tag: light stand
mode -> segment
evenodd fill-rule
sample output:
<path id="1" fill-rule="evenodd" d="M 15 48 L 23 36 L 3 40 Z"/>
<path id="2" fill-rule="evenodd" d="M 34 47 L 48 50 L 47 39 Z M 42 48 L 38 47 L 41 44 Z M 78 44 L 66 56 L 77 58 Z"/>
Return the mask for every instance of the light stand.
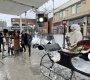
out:
<path id="1" fill-rule="evenodd" d="M 3 45 L 2 55 L 2 59 L 5 59 L 3 58 L 8 57 L 4 55 L 4 43 Z"/>
<path id="2" fill-rule="evenodd" d="M 44 27 L 45 22 L 48 22 L 47 16 L 46 18 L 44 13 L 41 14 L 36 14 L 36 17 L 37 23 L 39 26 L 40 27 Z M 40 31 L 41 36 L 40 37 L 40 46 L 42 41 L 43 36 L 42 35 L 42 31 Z M 39 30 L 41 29 L 39 28 L 38 28 Z"/>
<path id="3" fill-rule="evenodd" d="M 52 33 L 54 33 L 53 29 L 54 25 L 53 26 L 54 20 L 54 0 L 52 0 L 53 2 L 53 17 L 52 28 Z"/>
<path id="4" fill-rule="evenodd" d="M 2 52 L 2 59 L 6 57 L 4 54 L 4 44 L 2 44 L 3 46 L 3 48 L 1 52 Z M 1 60 L 0 63 L 2 63 L 4 66 L 4 64 Z"/>
<path id="5" fill-rule="evenodd" d="M 62 23 L 64 28 L 63 37 L 63 49 L 65 49 L 65 30 L 66 24 L 66 20 L 63 20 Z"/>
<path id="6" fill-rule="evenodd" d="M 26 18 L 27 12 L 25 10 L 25 25 L 27 28 L 27 34 L 28 32 L 28 28 Z"/>

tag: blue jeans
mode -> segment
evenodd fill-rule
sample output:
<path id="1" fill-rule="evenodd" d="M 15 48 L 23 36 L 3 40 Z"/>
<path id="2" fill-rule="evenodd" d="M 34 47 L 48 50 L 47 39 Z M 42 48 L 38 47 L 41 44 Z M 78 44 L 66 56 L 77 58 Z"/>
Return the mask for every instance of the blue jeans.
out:
<path id="1" fill-rule="evenodd" d="M 19 50 L 14 50 L 14 55 L 18 55 L 19 54 Z"/>

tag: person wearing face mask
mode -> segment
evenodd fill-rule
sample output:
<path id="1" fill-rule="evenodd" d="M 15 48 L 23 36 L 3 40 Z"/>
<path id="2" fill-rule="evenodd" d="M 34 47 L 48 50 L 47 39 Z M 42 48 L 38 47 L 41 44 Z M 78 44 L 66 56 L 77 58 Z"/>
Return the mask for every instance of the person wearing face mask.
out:
<path id="1" fill-rule="evenodd" d="M 82 35 L 80 25 L 76 24 L 72 24 L 71 27 L 71 32 L 66 34 L 66 37 L 70 37 L 69 38 L 68 42 L 69 41 L 68 49 L 71 51 L 75 51 L 75 52 L 81 49 L 82 47 L 83 46 L 79 46 L 78 48 L 77 43 L 78 42 L 82 40 Z"/>

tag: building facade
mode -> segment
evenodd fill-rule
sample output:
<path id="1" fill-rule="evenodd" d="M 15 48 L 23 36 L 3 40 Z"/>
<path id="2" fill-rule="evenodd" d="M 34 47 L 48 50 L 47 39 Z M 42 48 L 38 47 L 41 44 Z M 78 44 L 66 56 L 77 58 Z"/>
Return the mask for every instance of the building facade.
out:
<path id="1" fill-rule="evenodd" d="M 60 27 L 62 27 L 62 21 L 65 20 L 67 21 L 67 31 L 70 31 L 70 26 L 75 23 L 80 25 L 81 27 L 82 34 L 85 36 L 86 34 L 87 36 L 87 32 L 90 32 L 90 0 L 69 0 L 69 1 L 59 7 L 54 10 L 54 24 L 58 23 L 58 22 L 61 24 L 54 26 L 55 28 L 53 29 L 56 29 L 56 27 L 60 29 L 57 30 L 59 30 L 59 34 L 61 32 L 62 34 L 61 30 L 62 31 L 61 29 L 64 29 Z"/>
<path id="2" fill-rule="evenodd" d="M 30 26 L 31 27 L 35 27 L 36 25 L 36 20 L 34 19 L 22 19 L 22 28 L 25 29 Z M 20 28 L 20 18 L 11 18 L 11 24 L 13 28 L 14 26 L 17 27 L 19 26 Z"/>
<path id="3" fill-rule="evenodd" d="M 0 31 L 4 31 L 2 30 L 7 28 L 7 22 L 5 21 L 0 21 Z"/>
<path id="4" fill-rule="evenodd" d="M 49 20 L 43 24 L 45 25 L 41 27 L 40 28 L 36 21 L 36 19 L 22 19 L 22 29 L 27 29 L 27 27 L 33 26 L 31 27 L 37 31 L 40 31 L 44 33 L 52 33 L 51 26 L 52 28 L 52 17 L 51 19 L 47 19 Z M 13 27 L 17 28 L 20 27 L 20 18 L 11 18 L 11 23 L 12 27 Z M 46 15 L 44 16 L 48 18 L 48 15 Z M 10 28 L 12 29 L 14 28 Z"/>

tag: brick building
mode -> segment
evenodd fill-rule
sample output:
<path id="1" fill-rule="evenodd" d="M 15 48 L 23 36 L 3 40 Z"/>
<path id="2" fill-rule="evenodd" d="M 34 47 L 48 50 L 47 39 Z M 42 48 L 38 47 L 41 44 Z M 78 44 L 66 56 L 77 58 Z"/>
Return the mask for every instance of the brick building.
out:
<path id="1" fill-rule="evenodd" d="M 22 27 L 26 27 L 24 26 L 30 27 L 27 25 L 30 25 L 34 27 L 33 25 L 37 26 L 36 25 L 36 20 L 34 19 L 22 19 Z M 20 18 L 11 18 L 11 23 L 12 27 L 15 26 L 17 27 L 20 26 Z"/>
<path id="2" fill-rule="evenodd" d="M 40 29 L 43 33 L 52 33 L 52 28 L 51 28 L 52 27 L 52 19 L 48 19 L 48 22 L 45 22 L 43 27 L 39 27 L 39 25 L 37 24 L 36 19 L 22 19 L 22 27 L 23 29 L 27 29 L 25 28 L 26 26 L 29 27 L 28 25 L 32 25 L 35 29 Z M 11 18 L 11 24 L 13 28 L 15 26 L 15 27 L 19 27 L 20 26 L 20 18 Z M 45 17 L 47 17 L 48 18 L 48 15 L 45 15 Z M 39 28 L 38 28 L 39 27 Z"/>
<path id="3" fill-rule="evenodd" d="M 42 30 L 44 31 L 42 32 L 48 33 L 52 33 L 52 23 L 53 25 L 52 21 L 53 23 L 53 18 L 49 18 L 47 22 L 45 22 L 43 27 L 39 28 Z M 48 15 L 47 14 L 43 16 L 48 18 Z"/>
<path id="4" fill-rule="evenodd" d="M 58 28 L 60 32 L 60 30 L 63 31 L 61 30 L 62 24 L 62 20 L 66 20 L 67 22 L 67 31 L 71 30 L 70 29 L 70 26 L 75 23 L 79 24 L 81 26 L 81 30 L 83 34 L 83 35 L 87 35 L 87 32 L 90 31 L 90 0 L 69 0 L 69 1 L 55 9 L 54 12 L 54 24 L 59 22 L 61 23 L 56 25 L 58 26 L 54 26 L 54 29 L 57 29 Z"/>
<path id="5" fill-rule="evenodd" d="M 48 23 L 48 33 L 54 33 L 52 32 L 53 26 L 53 18 L 49 18 Z"/>

